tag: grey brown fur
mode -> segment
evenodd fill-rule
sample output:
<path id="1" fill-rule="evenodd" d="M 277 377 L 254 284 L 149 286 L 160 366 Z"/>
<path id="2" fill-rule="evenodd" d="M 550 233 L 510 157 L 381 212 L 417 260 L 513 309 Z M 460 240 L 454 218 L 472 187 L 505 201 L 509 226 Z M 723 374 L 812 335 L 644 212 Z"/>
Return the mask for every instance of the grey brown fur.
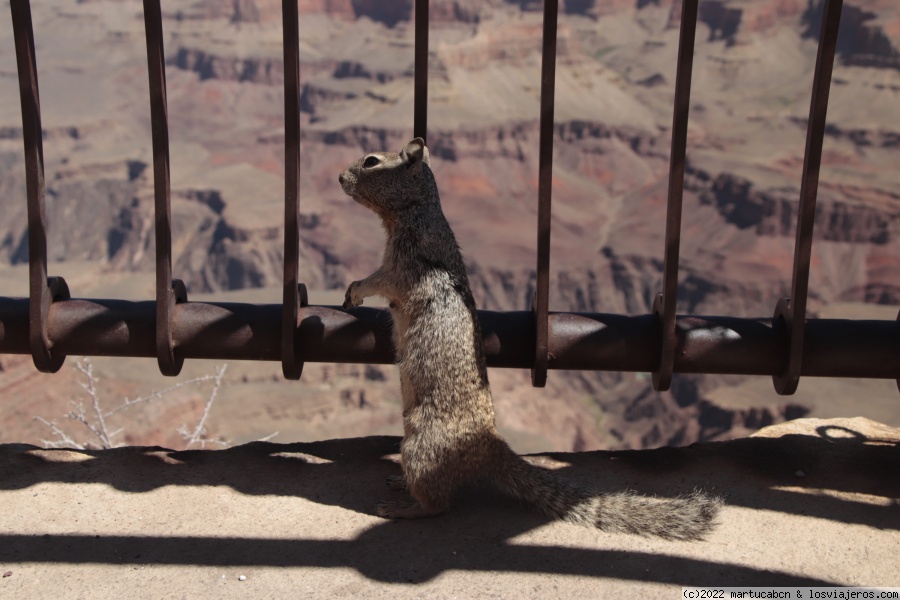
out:
<path id="1" fill-rule="evenodd" d="M 437 187 L 423 140 L 416 137 L 400 153 L 370 153 L 351 164 L 339 177 L 344 192 L 380 216 L 387 236 L 382 266 L 367 278 L 349 284 L 344 308 L 360 306 L 365 298 L 376 294 L 388 299 L 393 320 L 393 338 L 400 370 L 405 435 L 400 449 L 404 476 L 388 482 L 395 488 L 408 490 L 415 502 L 383 502 L 377 513 L 388 518 L 411 518 L 435 515 L 446 511 L 457 488 L 471 481 L 485 480 L 551 517 L 608 531 L 655 535 L 672 539 L 698 539 L 710 530 L 722 501 L 697 492 L 689 496 L 666 500 L 621 493 L 599 495 L 578 487 L 537 466 L 532 465 L 513 452 L 497 432 L 479 323 L 458 244 L 441 208 Z"/>

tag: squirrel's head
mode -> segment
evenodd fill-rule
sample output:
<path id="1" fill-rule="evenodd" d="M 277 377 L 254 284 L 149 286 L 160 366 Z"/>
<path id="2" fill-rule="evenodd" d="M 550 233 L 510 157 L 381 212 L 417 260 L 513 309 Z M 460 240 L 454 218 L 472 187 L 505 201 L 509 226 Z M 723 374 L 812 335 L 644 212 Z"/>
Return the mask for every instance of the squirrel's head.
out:
<path id="1" fill-rule="evenodd" d="M 339 181 L 345 193 L 352 197 L 359 203 L 374 211 L 384 218 L 389 218 L 412 206 L 435 201 L 438 195 L 429 164 L 429 153 L 422 138 L 414 138 L 399 153 L 387 152 L 376 152 L 367 154 L 351 164 L 340 174 Z"/>

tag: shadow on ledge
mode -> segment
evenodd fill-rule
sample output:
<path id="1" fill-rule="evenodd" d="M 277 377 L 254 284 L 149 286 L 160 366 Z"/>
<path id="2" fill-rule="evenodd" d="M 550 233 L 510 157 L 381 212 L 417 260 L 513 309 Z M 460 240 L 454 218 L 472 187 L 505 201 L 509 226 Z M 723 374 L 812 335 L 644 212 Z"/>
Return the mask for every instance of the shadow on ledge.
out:
<path id="1" fill-rule="evenodd" d="M 684 586 L 726 586 L 760 584 L 783 587 L 796 585 L 831 586 L 836 582 L 783 572 L 690 558 L 649 553 L 542 546 L 510 545 L 489 539 L 463 536 L 447 527 L 395 527 L 385 524 L 371 528 L 355 540 L 288 540 L 193 537 L 37 536 L 0 535 L 0 563 L 24 562 L 241 566 L 352 568 L 372 580 L 390 583 L 419 583 L 428 581 L 449 570 L 533 573 L 603 577 L 645 582 L 674 583 Z"/>
<path id="2" fill-rule="evenodd" d="M 0 534 L 0 563 L 60 563 L 254 565 L 308 567 L 351 567 L 372 580 L 387 582 L 424 582 L 448 570 L 500 571 L 579 575 L 702 586 L 761 584 L 775 586 L 836 584 L 828 574 L 745 566 L 731 561 L 729 543 L 739 547 L 740 540 L 717 539 L 718 549 L 708 557 L 672 556 L 691 544 L 646 539 L 643 546 L 628 542 L 629 550 L 591 549 L 521 543 L 513 538 L 541 527 L 547 520 L 488 490 L 474 489 L 462 496 L 449 514 L 430 519 L 400 522 L 370 521 L 364 531 L 349 539 L 273 539 L 245 537 L 48 534 Z M 825 422 L 807 419 L 763 430 L 759 437 L 646 451 L 536 454 L 531 461 L 556 469 L 560 475 L 600 491 L 629 489 L 644 495 L 675 496 L 703 489 L 724 497 L 726 518 L 734 506 L 816 518 L 893 532 L 900 529 L 900 439 L 897 430 L 869 430 L 862 419 Z M 317 504 L 372 516 L 376 500 L 398 496 L 384 488 L 384 477 L 400 473 L 395 456 L 399 449 L 399 437 L 372 437 L 293 444 L 258 442 L 225 450 L 173 451 L 161 448 L 124 448 L 102 451 L 48 450 L 20 444 L 0 446 L 0 498 L 16 493 L 18 501 L 29 496 L 20 492 L 38 484 L 105 484 L 123 492 L 139 494 L 167 486 L 227 486 L 244 495 L 304 498 Z M 761 548 L 767 536 L 778 536 L 777 527 L 759 526 Z M 630 537 L 588 532 L 615 545 Z M 4 502 L 6 512 L 22 507 Z M 712 547 L 712 542 L 698 542 L 697 547 Z"/>

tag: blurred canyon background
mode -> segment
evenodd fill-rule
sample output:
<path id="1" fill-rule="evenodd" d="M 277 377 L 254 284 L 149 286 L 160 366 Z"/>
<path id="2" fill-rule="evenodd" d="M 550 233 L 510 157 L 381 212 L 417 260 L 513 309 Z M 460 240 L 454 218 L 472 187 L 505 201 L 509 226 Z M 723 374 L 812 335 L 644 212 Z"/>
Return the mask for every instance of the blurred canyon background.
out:
<path id="1" fill-rule="evenodd" d="M 678 311 L 700 315 L 771 316 L 778 298 L 788 295 L 807 115 L 823 0 L 700 0 L 690 117 Z M 551 259 L 551 310 L 645 314 L 661 286 L 664 222 L 680 4 L 678 0 L 560 0 Z M 173 274 L 187 283 L 189 299 L 280 303 L 283 247 L 283 81 L 281 3 L 275 0 L 189 0 L 163 3 L 172 168 Z M 134 0 L 32 1 L 43 116 L 50 274 L 65 276 L 74 297 L 153 299 L 154 272 L 152 161 L 146 51 L 141 3 Z M 445 212 L 464 250 L 476 299 L 482 309 L 526 309 L 534 284 L 542 4 L 531 0 L 433 0 L 430 7 L 429 146 Z M 340 304 L 347 284 L 371 272 L 379 264 L 384 235 L 375 216 L 342 194 L 336 178 L 345 165 L 369 150 L 399 150 L 412 135 L 413 67 L 412 0 L 300 0 L 301 115 L 301 275 L 314 304 Z M 810 285 L 811 317 L 895 319 L 900 302 L 900 5 L 894 0 L 845 0 L 828 116 Z M 647 373 L 550 372 L 546 389 L 532 389 L 528 371 L 491 369 L 499 427 L 519 451 L 657 447 L 739 436 L 768 424 L 802 416 L 864 416 L 900 427 L 900 400 L 895 381 L 802 379 L 796 396 L 778 397 L 769 378 L 676 375 L 670 392 L 655 393 Z M 231 362 L 207 423 L 208 435 L 237 444 L 272 435 L 276 442 L 401 433 L 397 370 L 391 366 L 307 364 L 300 382 L 283 381 L 278 363 Z M 24 158 L 14 46 L 8 1 L 3 3 L 0 24 L 0 295 L 28 296 Z M 65 417 L 71 402 L 87 402 L 72 356 L 57 376 L 38 374 L 27 355 L 0 357 L 0 442 L 55 440 L 38 415 L 84 437 Z M 180 446 L 178 427 L 198 421 L 209 392 L 209 383 L 186 388 L 118 415 L 116 443 Z M 110 406 L 173 383 L 160 375 L 154 359 L 93 359 L 101 397 Z M 188 361 L 179 380 L 214 372 L 210 361 Z"/>

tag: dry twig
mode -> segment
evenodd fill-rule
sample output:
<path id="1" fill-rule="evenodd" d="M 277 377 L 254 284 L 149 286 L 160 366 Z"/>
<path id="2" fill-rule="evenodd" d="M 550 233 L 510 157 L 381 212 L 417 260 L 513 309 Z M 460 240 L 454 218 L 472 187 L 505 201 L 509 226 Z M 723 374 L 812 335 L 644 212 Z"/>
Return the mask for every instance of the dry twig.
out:
<path id="1" fill-rule="evenodd" d="M 215 443 L 223 446 L 227 444 L 219 440 L 215 440 L 202 437 L 206 433 L 205 424 L 215 400 L 225 372 L 227 368 L 227 364 L 217 369 L 217 373 L 214 377 L 215 381 L 214 386 L 205 404 L 203 413 L 193 432 L 189 432 L 186 426 L 183 426 L 178 430 L 185 439 L 187 443 L 187 448 L 196 443 L 200 444 L 201 448 L 204 448 L 206 443 Z"/>
<path id="2" fill-rule="evenodd" d="M 184 425 L 179 431 L 187 442 L 186 447 L 196 444 L 204 445 L 211 443 L 227 446 L 227 442 L 203 437 L 206 432 L 205 425 L 222 383 L 227 364 L 217 368 L 215 374 L 193 378 L 133 399 L 125 398 L 121 404 L 109 410 L 103 409 L 98 388 L 99 378 L 94 374 L 93 365 L 89 358 L 85 357 L 75 363 L 75 367 L 84 375 L 86 381 L 79 384 L 91 400 L 92 416 L 88 415 L 83 402 L 72 402 L 72 409 L 65 416 L 70 420 L 80 423 L 96 441 L 86 442 L 79 442 L 60 428 L 55 422 L 39 417 L 34 419 L 47 427 L 59 440 L 42 440 L 46 447 L 58 448 L 69 447 L 82 450 L 92 448 L 107 449 L 121 445 L 114 442 L 114 438 L 122 432 L 121 428 L 113 431 L 109 431 L 107 419 L 125 409 L 138 404 L 158 399 L 183 387 L 209 381 L 214 381 L 214 386 L 206 401 L 203 412 L 195 428 L 191 431 Z"/>

